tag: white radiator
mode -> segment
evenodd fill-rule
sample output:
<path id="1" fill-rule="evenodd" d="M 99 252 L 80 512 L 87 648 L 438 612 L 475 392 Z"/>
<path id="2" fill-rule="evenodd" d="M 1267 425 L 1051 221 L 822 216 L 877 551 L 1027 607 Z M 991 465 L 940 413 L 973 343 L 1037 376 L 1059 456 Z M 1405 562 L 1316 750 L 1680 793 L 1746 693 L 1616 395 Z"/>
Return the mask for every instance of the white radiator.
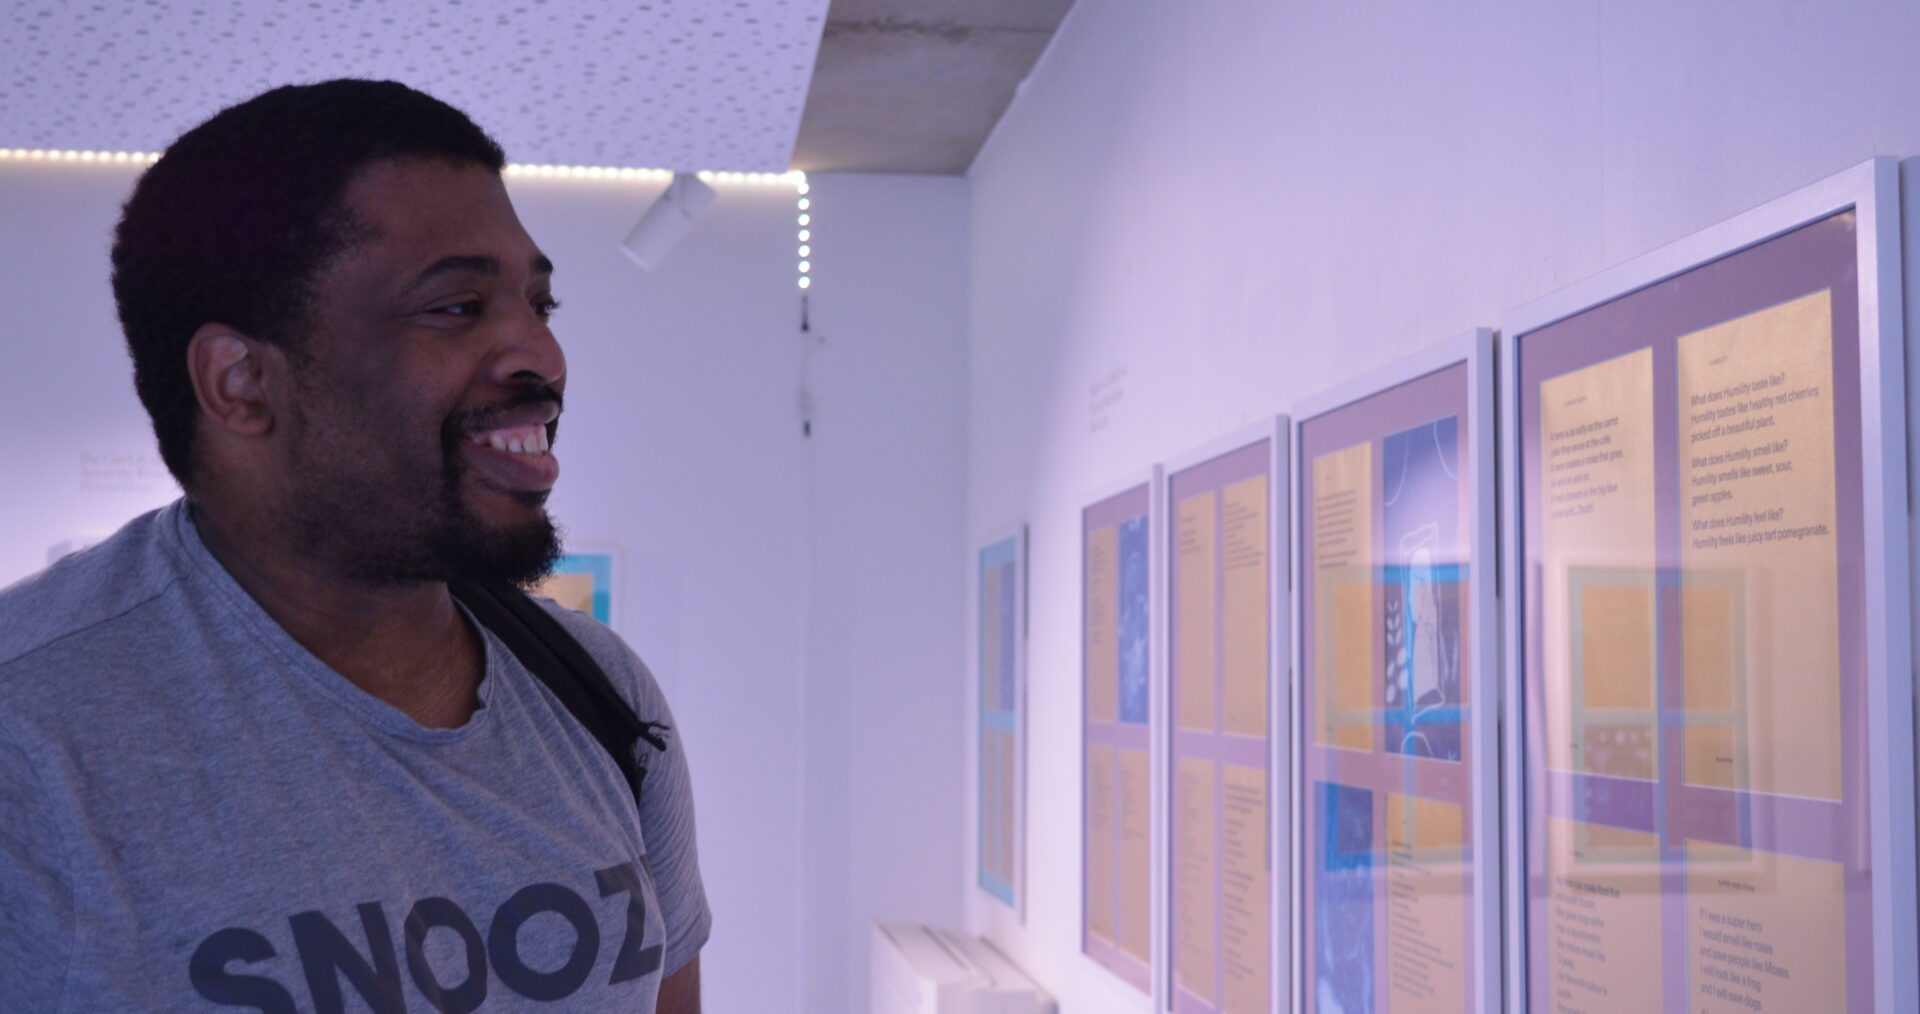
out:
<path id="1" fill-rule="evenodd" d="M 871 1014 L 1055 1014 L 1055 1002 L 991 944 L 971 935 L 915 924 L 874 924 L 871 960 Z"/>

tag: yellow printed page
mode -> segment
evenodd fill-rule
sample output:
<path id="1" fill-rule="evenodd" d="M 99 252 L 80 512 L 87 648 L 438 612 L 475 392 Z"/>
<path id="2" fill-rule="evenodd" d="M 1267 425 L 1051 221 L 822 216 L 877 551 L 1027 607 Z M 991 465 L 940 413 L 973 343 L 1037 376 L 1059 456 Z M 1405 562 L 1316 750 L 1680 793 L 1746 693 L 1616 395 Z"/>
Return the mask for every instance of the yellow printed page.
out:
<path id="1" fill-rule="evenodd" d="M 1114 943 L 1114 747 L 1091 745 L 1087 750 L 1087 827 L 1084 832 L 1087 851 L 1087 933 L 1107 943 Z"/>
<path id="2" fill-rule="evenodd" d="M 1175 715 L 1178 728 L 1213 732 L 1215 726 L 1216 536 L 1217 495 L 1211 491 L 1181 500 L 1176 504 L 1174 545 L 1176 578 L 1173 601 Z"/>
<path id="3" fill-rule="evenodd" d="M 592 615 L 593 609 L 594 578 L 591 573 L 553 573 L 541 581 L 534 593 L 549 598 L 557 604 L 566 608 Z"/>
<path id="4" fill-rule="evenodd" d="M 1119 875 L 1120 901 L 1118 943 L 1122 949 L 1141 962 L 1150 962 L 1151 832 L 1151 790 L 1149 757 L 1145 750 L 1117 749 L 1120 796 Z"/>
<path id="5" fill-rule="evenodd" d="M 1269 711 L 1270 575 L 1268 478 L 1264 474 L 1228 486 L 1224 491 L 1222 516 L 1222 650 L 1224 731 L 1238 735 L 1265 738 Z"/>
<path id="6" fill-rule="evenodd" d="M 1313 463 L 1313 513 L 1314 621 L 1315 739 L 1322 744 L 1367 751 L 1376 749 L 1376 648 L 1375 587 L 1372 575 L 1373 460 L 1371 443 L 1363 443 L 1316 457 Z"/>
<path id="7" fill-rule="evenodd" d="M 1685 777 L 1691 785 L 1837 800 L 1842 794 L 1838 582 L 1831 292 L 1824 290 L 1683 337 L 1678 342 L 1683 637 L 1685 648 Z"/>
<path id="8" fill-rule="evenodd" d="M 1084 883 L 1087 927 L 1088 934 L 1109 944 L 1115 940 L 1114 887 L 1115 883 L 1114 766 L 1114 748 L 1103 745 L 1090 745 L 1086 753 L 1085 817 L 1084 839 L 1085 861 Z"/>
<path id="9" fill-rule="evenodd" d="M 1084 639 L 1084 666 L 1088 717 L 1094 721 L 1117 722 L 1119 668 L 1117 627 L 1118 621 L 1117 528 L 1108 525 L 1086 535 L 1083 601 L 1086 612 L 1083 623 Z"/>
<path id="10" fill-rule="evenodd" d="M 1177 985 L 1210 1003 L 1214 1003 L 1216 927 L 1214 900 L 1215 878 L 1215 763 L 1184 757 L 1177 762 L 1174 819 L 1176 909 L 1174 923 L 1175 968 Z"/>
<path id="11" fill-rule="evenodd" d="M 984 871 L 996 877 L 1004 878 L 999 850 L 1001 843 L 999 823 L 1003 815 L 999 793 L 1003 790 L 1000 770 L 1001 754 L 996 741 L 1003 735 L 998 730 L 986 729 L 982 734 L 980 746 L 981 753 L 980 788 L 982 803 L 982 822 L 980 836 L 982 853 L 981 864 Z"/>
<path id="12" fill-rule="evenodd" d="M 1000 755 L 998 770 L 999 781 L 998 854 L 1000 862 L 999 875 L 1004 882 L 1014 885 L 1017 881 L 1017 849 L 1015 839 L 1018 816 L 1016 743 L 1013 733 L 996 732 L 996 746 Z"/>
<path id="13" fill-rule="evenodd" d="M 1688 841 L 1687 910 L 1691 974 L 1689 1011 L 1701 1014 L 1754 1014 L 1843 1010 L 1847 1008 L 1845 898 L 1840 864 Z"/>
<path id="14" fill-rule="evenodd" d="M 1221 821 L 1222 847 L 1221 959 L 1224 984 L 1223 1011 L 1265 1014 L 1270 1008 L 1272 885 L 1268 844 L 1269 813 L 1265 770 L 1227 764 L 1222 767 L 1224 810 Z"/>
<path id="15" fill-rule="evenodd" d="M 1549 817 L 1547 873 L 1550 893 L 1543 914 L 1549 950 L 1547 993 L 1552 999 L 1550 1010 L 1594 1014 L 1643 1014 L 1661 1010 L 1662 952 L 1660 873 L 1658 840 L 1654 835 Z"/>
<path id="16" fill-rule="evenodd" d="M 1542 577 L 1545 729 L 1547 764 L 1554 769 L 1646 779 L 1656 775 L 1655 546 L 1652 349 L 1644 349 L 1545 381 L 1540 388 L 1542 460 L 1537 464 L 1543 502 Z"/>
<path id="17" fill-rule="evenodd" d="M 1386 796 L 1387 880 L 1386 946 L 1389 1010 L 1435 1011 L 1460 1009 L 1467 997 L 1466 943 L 1468 899 L 1463 807 L 1455 804 L 1389 792 Z"/>

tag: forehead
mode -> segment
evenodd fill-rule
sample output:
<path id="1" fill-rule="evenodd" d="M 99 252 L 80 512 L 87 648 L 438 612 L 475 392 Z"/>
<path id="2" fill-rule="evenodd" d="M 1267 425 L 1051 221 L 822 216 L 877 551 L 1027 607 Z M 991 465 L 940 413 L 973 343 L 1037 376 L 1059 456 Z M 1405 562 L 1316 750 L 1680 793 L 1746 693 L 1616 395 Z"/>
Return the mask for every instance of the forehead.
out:
<path id="1" fill-rule="evenodd" d="M 493 254 L 507 264 L 526 263 L 536 248 L 519 221 L 499 175 L 480 165 L 457 165 L 446 161 L 410 159 L 375 162 L 357 171 L 343 195 L 343 205 L 360 224 L 374 230 L 368 251 L 395 266 L 429 262 L 450 254 Z"/>

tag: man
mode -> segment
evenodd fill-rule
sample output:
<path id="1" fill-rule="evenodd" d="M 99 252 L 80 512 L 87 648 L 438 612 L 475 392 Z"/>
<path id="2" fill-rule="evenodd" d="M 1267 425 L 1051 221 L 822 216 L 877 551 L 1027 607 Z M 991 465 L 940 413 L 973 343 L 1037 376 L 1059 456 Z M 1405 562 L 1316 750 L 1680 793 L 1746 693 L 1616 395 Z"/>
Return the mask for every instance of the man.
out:
<path id="1" fill-rule="evenodd" d="M 641 792 L 576 716 L 449 592 L 449 583 L 535 581 L 558 557 L 558 538 L 544 506 L 559 470 L 551 449 L 565 389 L 565 361 L 550 329 L 552 266 L 520 225 L 501 181 L 502 150 L 458 110 L 396 83 L 346 80 L 277 89 L 224 111 L 180 138 L 137 184 L 115 236 L 113 285 L 140 396 L 185 499 L 133 521 L 107 542 L 0 593 L 0 1011 L 546 1009 L 697 1012 L 699 952 L 709 933 L 685 759 L 654 679 L 618 637 L 589 619 L 541 600 L 640 718 L 668 726 L 659 747 L 641 742 Z"/>

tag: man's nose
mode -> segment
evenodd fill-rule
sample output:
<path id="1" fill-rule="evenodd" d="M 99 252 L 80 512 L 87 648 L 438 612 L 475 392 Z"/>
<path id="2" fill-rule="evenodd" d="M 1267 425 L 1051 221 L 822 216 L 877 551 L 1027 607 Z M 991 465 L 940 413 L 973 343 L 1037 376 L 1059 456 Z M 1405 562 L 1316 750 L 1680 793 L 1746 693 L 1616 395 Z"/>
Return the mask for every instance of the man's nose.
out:
<path id="1" fill-rule="evenodd" d="M 519 386 L 535 382 L 558 389 L 563 387 L 566 373 L 566 362 L 563 350 L 545 321 L 529 306 L 523 319 L 516 319 L 493 362 L 492 379 L 503 386 Z"/>

